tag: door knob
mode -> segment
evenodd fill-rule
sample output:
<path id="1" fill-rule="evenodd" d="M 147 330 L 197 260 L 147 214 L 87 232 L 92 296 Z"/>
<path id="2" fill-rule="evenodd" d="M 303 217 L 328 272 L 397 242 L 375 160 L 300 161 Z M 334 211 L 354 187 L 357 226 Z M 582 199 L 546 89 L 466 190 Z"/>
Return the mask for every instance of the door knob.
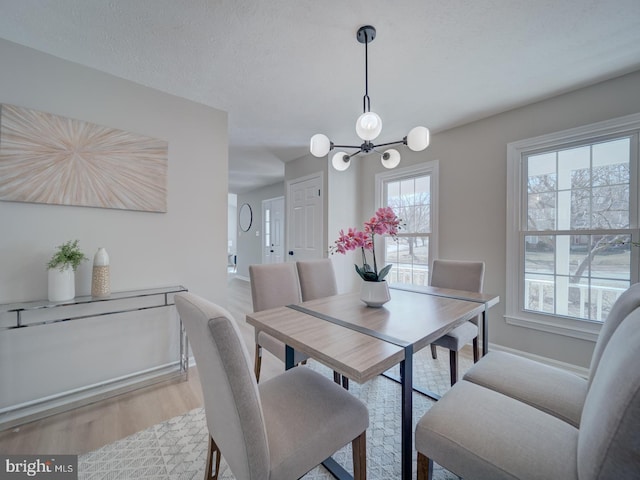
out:
<path id="1" fill-rule="evenodd" d="M 293 252 L 292 250 L 287 253 L 291 256 L 295 255 L 294 254 L 294 250 Z"/>

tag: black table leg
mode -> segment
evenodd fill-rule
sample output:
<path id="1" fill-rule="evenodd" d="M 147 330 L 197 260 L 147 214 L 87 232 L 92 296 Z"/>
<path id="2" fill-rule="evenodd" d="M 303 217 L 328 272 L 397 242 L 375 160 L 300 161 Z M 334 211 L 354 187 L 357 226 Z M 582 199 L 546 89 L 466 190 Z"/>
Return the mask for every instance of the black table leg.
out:
<path id="1" fill-rule="evenodd" d="M 413 435 L 412 428 L 412 392 L 413 394 L 412 380 L 413 345 L 405 346 L 405 358 L 400 364 L 400 373 L 402 389 L 401 448 L 402 480 L 411 480 L 412 476 L 412 458 L 413 446 L 412 439 Z"/>
<path id="2" fill-rule="evenodd" d="M 488 351 L 488 346 L 487 315 L 486 306 L 485 304 L 485 309 L 482 314 L 482 356 L 486 355 Z"/>
<path id="3" fill-rule="evenodd" d="M 285 350 L 285 370 L 288 370 L 294 367 L 294 349 L 288 345 L 286 345 Z"/>
<path id="4" fill-rule="evenodd" d="M 418 393 L 431 399 L 431 400 L 438 401 L 441 397 L 441 395 L 418 385 L 413 385 L 413 391 Z M 380 374 L 388 379 L 389 379 L 399 384 L 403 384 L 400 378 L 394 375 L 387 372 Z"/>
<path id="5" fill-rule="evenodd" d="M 353 476 L 348 472 L 339 464 L 331 457 L 327 458 L 322 464 L 332 475 L 335 478 L 339 480 L 353 480 Z"/>

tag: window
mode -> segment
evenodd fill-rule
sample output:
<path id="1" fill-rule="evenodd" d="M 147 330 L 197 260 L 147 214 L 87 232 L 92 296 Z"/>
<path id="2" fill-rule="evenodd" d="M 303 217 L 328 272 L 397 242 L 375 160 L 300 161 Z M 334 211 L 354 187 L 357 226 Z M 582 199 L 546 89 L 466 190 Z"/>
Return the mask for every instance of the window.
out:
<path id="1" fill-rule="evenodd" d="M 378 206 L 391 206 L 404 224 L 396 241 L 389 237 L 385 237 L 384 263 L 393 265 L 388 277 L 388 282 L 422 285 L 429 285 L 429 267 L 437 251 L 436 231 L 437 219 L 437 192 L 438 162 L 434 161 L 416 166 L 376 175 L 376 202 Z"/>
<path id="2" fill-rule="evenodd" d="M 640 114 L 511 144 L 508 148 L 508 235 L 507 322 L 584 338 L 593 338 L 620 293 L 638 280 L 638 250 L 632 243 L 640 241 L 638 226 L 638 134 L 640 130 Z"/>

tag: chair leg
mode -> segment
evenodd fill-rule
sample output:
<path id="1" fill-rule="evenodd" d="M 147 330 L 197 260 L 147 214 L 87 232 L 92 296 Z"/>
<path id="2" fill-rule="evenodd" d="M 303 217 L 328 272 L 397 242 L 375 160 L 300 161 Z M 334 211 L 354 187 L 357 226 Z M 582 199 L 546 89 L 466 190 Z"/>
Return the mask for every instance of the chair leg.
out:
<path id="1" fill-rule="evenodd" d="M 353 469 L 354 473 L 353 480 L 366 480 L 366 431 L 352 441 Z"/>
<path id="2" fill-rule="evenodd" d="M 217 480 L 220 468 L 221 454 L 217 445 L 211 436 L 209 436 L 209 441 L 204 480 Z M 213 469 L 213 458 L 214 454 L 216 458 L 215 463 L 215 472 Z"/>
<path id="3" fill-rule="evenodd" d="M 437 359 L 437 354 L 436 345 L 432 344 L 429 346 L 431 347 L 431 351 L 432 357 L 433 359 Z"/>
<path id="4" fill-rule="evenodd" d="M 418 451 L 417 462 L 417 480 L 432 480 L 433 470 L 433 461 Z"/>
<path id="5" fill-rule="evenodd" d="M 256 342 L 255 349 L 255 356 L 254 369 L 257 383 L 258 382 L 259 382 L 261 367 L 262 351 L 262 347 L 258 344 Z"/>
<path id="6" fill-rule="evenodd" d="M 458 355 L 457 351 L 450 350 L 450 372 L 451 386 L 452 386 L 457 382 L 458 360 Z"/>
<path id="7" fill-rule="evenodd" d="M 479 354 L 478 337 L 475 337 L 473 340 L 473 355 L 474 363 L 477 363 L 479 359 Z"/>

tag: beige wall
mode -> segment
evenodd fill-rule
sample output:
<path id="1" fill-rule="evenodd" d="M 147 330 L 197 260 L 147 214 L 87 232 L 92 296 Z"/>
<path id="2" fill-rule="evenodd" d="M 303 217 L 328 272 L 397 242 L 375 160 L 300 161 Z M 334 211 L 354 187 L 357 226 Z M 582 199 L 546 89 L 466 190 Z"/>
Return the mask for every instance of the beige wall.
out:
<path id="1" fill-rule="evenodd" d="M 485 291 L 500 294 L 504 302 L 506 262 L 506 148 L 508 143 L 628 114 L 640 112 L 640 71 L 539 102 L 433 135 L 430 147 L 421 153 L 402 149 L 402 167 L 436 159 L 440 161 L 439 232 L 440 258 L 457 259 L 483 259 L 486 263 Z M 498 345 L 538 355 L 569 364 L 585 367 L 589 364 L 594 343 L 510 325 L 504 322 L 504 303 L 490 311 L 490 341 Z M 384 168 L 374 159 L 362 161 L 362 190 L 360 200 L 366 217 L 373 209 L 375 192 L 374 176 Z"/>
<path id="2" fill-rule="evenodd" d="M 340 230 L 346 230 L 350 227 L 358 227 L 362 229 L 362 207 L 360 201 L 360 170 L 363 159 L 353 158 L 349 167 L 345 172 L 339 172 L 330 167 L 328 174 L 329 183 L 328 188 L 328 223 L 327 240 L 329 247 L 334 244 Z M 354 264 L 361 264 L 360 252 L 354 251 L 346 254 L 337 254 L 331 255 L 334 266 L 339 293 L 345 292 L 358 291 L 361 285 L 361 281 L 354 269 Z"/>
<path id="3" fill-rule="evenodd" d="M 107 248 L 111 262 L 111 288 L 115 291 L 182 284 L 194 292 L 222 304 L 226 302 L 226 287 L 228 140 L 227 113 L 170 95 L 0 39 L 0 102 L 21 106 L 166 140 L 169 146 L 168 173 L 168 211 L 164 214 L 52 205 L 0 202 L 0 303 L 47 298 L 47 274 L 45 266 L 56 246 L 70 239 L 78 239 L 83 250 L 91 259 L 99 246 Z M 74 367 L 82 374 L 91 369 L 108 368 L 124 355 L 116 346 L 129 334 L 123 330 L 104 331 L 102 338 L 114 339 L 114 346 L 99 358 L 91 358 L 92 365 L 77 363 L 90 360 L 73 356 L 82 349 L 91 356 L 91 346 L 84 335 L 94 335 L 98 326 L 86 333 L 81 321 L 68 324 L 22 329 L 33 338 L 23 337 L 20 344 L 14 331 L 0 332 L 0 404 L 10 403 L 9 392 L 25 392 L 24 379 L 31 378 L 35 369 L 61 362 L 60 371 L 51 366 L 53 377 L 44 381 L 55 382 L 63 378 L 74 383 Z M 76 274 L 76 294 L 90 294 L 91 262 L 85 262 Z M 167 356 L 162 343 L 149 343 L 139 351 L 138 360 Z M 46 334 L 49 346 L 40 354 L 29 347 Z M 151 329 L 146 336 L 159 333 Z M 60 389 L 70 386 L 60 382 Z M 64 338 L 56 338 L 63 331 Z"/>

